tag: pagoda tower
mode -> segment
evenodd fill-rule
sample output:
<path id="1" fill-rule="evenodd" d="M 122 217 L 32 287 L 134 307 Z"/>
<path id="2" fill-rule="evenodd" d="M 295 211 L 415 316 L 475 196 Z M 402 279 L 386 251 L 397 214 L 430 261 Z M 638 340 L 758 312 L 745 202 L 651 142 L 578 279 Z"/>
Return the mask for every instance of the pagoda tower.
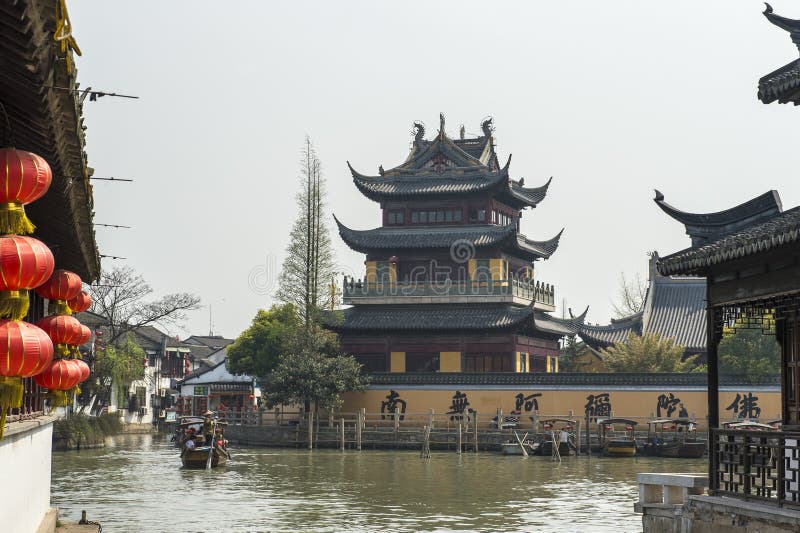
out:
<path id="1" fill-rule="evenodd" d="M 446 136 L 444 118 L 440 114 L 440 129 L 432 140 L 425 139 L 425 126 L 415 122 L 415 137 L 408 158 L 399 166 L 370 177 L 350 168 L 355 185 L 362 194 L 381 205 L 382 227 L 365 230 L 353 230 L 336 219 L 340 236 L 351 249 L 366 254 L 364 277 L 344 279 L 343 303 L 352 307 L 327 315 L 327 327 L 339 333 L 343 351 L 354 355 L 369 372 L 557 372 L 559 338 L 574 334 L 581 319 L 562 320 L 547 315 L 554 310 L 554 287 L 535 279 L 534 262 L 549 258 L 557 249 L 562 232 L 547 240 L 531 240 L 519 232 L 522 210 L 536 207 L 546 196 L 550 181 L 539 187 L 524 187 L 524 181 L 509 178 L 510 159 L 501 167 L 495 149 L 491 118 L 481 124 L 483 135 L 467 139 L 462 125 L 458 140 Z"/>

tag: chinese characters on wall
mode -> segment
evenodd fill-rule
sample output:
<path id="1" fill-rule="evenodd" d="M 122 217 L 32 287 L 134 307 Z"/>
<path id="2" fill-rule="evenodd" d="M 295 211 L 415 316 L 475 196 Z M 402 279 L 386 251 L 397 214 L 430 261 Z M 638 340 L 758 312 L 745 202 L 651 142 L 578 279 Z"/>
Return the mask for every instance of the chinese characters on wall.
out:
<path id="1" fill-rule="evenodd" d="M 602 393 L 598 394 L 591 394 L 586 397 L 586 403 L 584 406 L 585 415 L 590 422 L 595 421 L 599 418 L 606 418 L 611 416 L 611 412 L 612 410 L 609 393 Z"/>
<path id="2" fill-rule="evenodd" d="M 761 414 L 761 409 L 758 405 L 759 396 L 754 396 L 752 393 L 742 394 L 737 393 L 732 403 L 726 407 L 726 411 L 731 411 L 735 418 L 744 419 L 759 418 Z"/>
<path id="3" fill-rule="evenodd" d="M 381 402 L 381 419 L 385 419 L 392 416 L 399 409 L 400 414 L 399 419 L 403 421 L 407 405 L 405 400 L 401 399 L 399 394 L 395 390 L 390 390 L 385 400 Z"/>

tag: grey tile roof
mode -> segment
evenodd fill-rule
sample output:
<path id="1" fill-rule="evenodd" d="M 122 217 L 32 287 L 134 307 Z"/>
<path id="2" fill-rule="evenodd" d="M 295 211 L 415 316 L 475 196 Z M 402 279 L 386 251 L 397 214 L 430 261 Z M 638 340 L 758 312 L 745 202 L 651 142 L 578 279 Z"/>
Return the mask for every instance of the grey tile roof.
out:
<path id="1" fill-rule="evenodd" d="M 659 271 L 664 275 L 679 274 L 703 274 L 708 267 L 733 260 L 764 252 L 774 248 L 797 242 L 800 238 L 800 206 L 777 215 L 765 222 L 754 224 L 728 236 L 699 247 L 686 249 L 661 259 L 658 264 Z"/>
<path id="2" fill-rule="evenodd" d="M 36 237 L 57 251 L 59 267 L 78 273 L 84 282 L 90 283 L 100 277 L 100 258 L 93 227 L 94 201 L 89 177 L 92 173 L 85 150 L 83 106 L 86 93 L 78 91 L 77 69 L 67 72 L 67 57 L 73 58 L 72 50 L 63 53 L 53 38 L 57 25 L 56 1 L 49 0 L 41 2 L 0 2 L 1 39 L 0 98 L 4 108 L 0 121 L 4 145 L 14 145 L 17 149 L 34 152 L 45 159 L 51 167 L 53 175 L 49 193 L 25 207 L 27 214 L 36 225 Z M 63 87 L 71 90 L 51 89 L 47 86 Z"/>
<path id="3" fill-rule="evenodd" d="M 759 79 L 758 97 L 763 103 L 768 104 L 777 100 L 780 103 L 792 103 L 796 105 L 800 104 L 800 60 L 796 60 Z M 774 14 L 771 6 L 767 4 L 763 15 L 774 25 L 790 33 L 791 39 L 800 50 L 800 20 L 795 20 Z"/>
<path id="4" fill-rule="evenodd" d="M 686 347 L 686 352 L 701 353 L 706 353 L 706 283 L 704 279 L 692 278 L 685 279 L 677 278 L 664 278 L 658 277 L 655 282 L 655 287 L 651 310 L 647 313 L 643 331 L 650 333 L 657 333 L 664 337 L 674 339 L 676 343 Z"/>
<path id="5" fill-rule="evenodd" d="M 792 103 L 795 105 L 800 105 L 800 58 L 768 74 L 760 79 L 758 85 L 758 98 L 762 103 L 767 104 L 777 101 L 782 104 L 787 103 Z"/>
<path id="6" fill-rule="evenodd" d="M 644 302 L 643 311 L 622 319 L 614 320 L 608 325 L 591 325 L 585 324 L 580 327 L 579 336 L 590 346 L 595 349 L 602 349 L 627 340 L 630 333 L 641 335 L 648 333 L 654 333 L 666 338 L 671 338 L 678 344 L 684 346 L 689 354 L 706 353 L 706 317 L 705 310 L 706 284 L 704 279 L 698 278 L 663 277 L 656 274 L 650 274 L 655 276 L 651 283 Z"/>
<path id="7" fill-rule="evenodd" d="M 521 201 L 526 205 L 534 207 L 540 203 L 546 196 L 550 185 L 552 181 L 552 176 L 545 184 L 539 187 L 532 187 L 528 188 L 524 187 L 517 181 L 509 181 L 509 192 L 514 198 Z"/>
<path id="8" fill-rule="evenodd" d="M 418 249 L 448 249 L 461 241 L 477 248 L 493 246 L 510 245 L 520 252 L 533 258 L 549 258 L 557 249 L 563 230 L 553 238 L 545 241 L 533 241 L 518 233 L 514 225 L 499 226 L 491 225 L 425 226 L 382 227 L 368 230 L 354 230 L 345 226 L 336 218 L 340 236 L 351 249 L 364 253 L 377 250 Z"/>
<path id="9" fill-rule="evenodd" d="M 446 385 L 509 385 L 532 386 L 540 385 L 559 386 L 591 386 L 595 387 L 614 386 L 644 386 L 668 388 L 674 386 L 696 387 L 706 389 L 707 385 L 707 373 L 701 373 L 515 373 L 410 373 L 373 373 L 369 375 L 370 386 Z M 720 375 L 720 386 L 733 386 L 752 387 L 752 380 L 747 376 L 732 376 Z M 780 387 L 780 375 L 773 375 L 760 385 Z"/>
<path id="10" fill-rule="evenodd" d="M 437 331 L 441 330 L 458 331 L 473 331 L 510 328 L 521 324 L 533 316 L 533 307 L 518 307 L 510 305 L 438 305 L 431 304 L 422 306 L 402 306 L 395 307 L 373 306 L 358 306 L 331 313 L 325 315 L 324 321 L 329 328 L 338 331 L 375 331 L 380 332 L 397 331 Z"/>
<path id="11" fill-rule="evenodd" d="M 782 207 L 778 191 L 772 190 L 732 208 L 713 213 L 690 213 L 679 210 L 666 203 L 663 194 L 656 189 L 655 203 L 670 217 L 684 224 L 687 234 L 691 237 L 694 248 L 736 232 L 758 222 L 768 220 L 781 212 Z"/>
<path id="12" fill-rule="evenodd" d="M 359 173 L 350 167 L 355 185 L 365 196 L 377 201 L 390 198 L 406 198 L 410 197 L 467 194 L 493 190 L 504 185 L 508 180 L 508 172 L 507 167 L 495 172 L 488 168 L 479 168 L 472 171 L 446 171 L 440 174 L 430 171 L 404 175 L 376 176 L 367 176 Z"/>
<path id="13" fill-rule="evenodd" d="M 200 345 L 217 349 L 222 348 L 234 342 L 234 339 L 229 339 L 217 335 L 211 336 L 193 335 L 181 341 L 185 344 Z"/>
<path id="14" fill-rule="evenodd" d="M 597 325 L 585 324 L 580 328 L 579 335 L 583 341 L 597 349 L 607 347 L 620 342 L 624 342 L 632 332 L 638 335 L 642 335 L 642 319 L 643 313 L 638 313 L 622 319 L 612 320 L 611 324 L 605 325 Z"/>

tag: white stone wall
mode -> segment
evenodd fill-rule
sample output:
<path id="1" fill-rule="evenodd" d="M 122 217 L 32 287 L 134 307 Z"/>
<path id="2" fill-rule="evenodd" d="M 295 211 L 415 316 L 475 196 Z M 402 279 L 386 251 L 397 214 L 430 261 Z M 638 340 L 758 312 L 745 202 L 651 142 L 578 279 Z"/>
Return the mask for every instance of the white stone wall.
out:
<path id="1" fill-rule="evenodd" d="M 37 425 L 45 420 L 9 424 L 6 436 L 0 443 L 0 530 L 4 533 L 31 533 L 36 531 L 50 506 L 52 435 L 53 431 L 52 420 L 48 418 L 44 425 Z M 14 427 L 18 425 L 33 426 L 16 434 Z"/>

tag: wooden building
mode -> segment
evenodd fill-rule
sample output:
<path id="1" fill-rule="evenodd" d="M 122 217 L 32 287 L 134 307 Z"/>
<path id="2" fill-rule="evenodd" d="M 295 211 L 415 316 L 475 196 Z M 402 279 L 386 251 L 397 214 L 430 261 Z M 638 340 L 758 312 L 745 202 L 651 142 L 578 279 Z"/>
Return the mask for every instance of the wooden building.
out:
<path id="1" fill-rule="evenodd" d="M 343 301 L 352 306 L 327 317 L 328 326 L 339 333 L 343 350 L 356 356 L 368 372 L 558 372 L 558 339 L 575 331 L 574 323 L 549 316 L 554 309 L 554 287 L 534 278 L 534 262 L 549 258 L 557 249 L 561 233 L 547 240 L 533 240 L 520 233 L 520 220 L 526 208 L 535 208 L 546 196 L 550 181 L 538 187 L 526 187 L 523 181 L 510 178 L 510 158 L 501 166 L 496 153 L 491 118 L 481 124 L 483 135 L 467 138 L 462 127 L 458 140 L 446 136 L 443 115 L 435 138 L 426 141 L 424 125 L 415 123 L 416 133 L 408 158 L 400 165 L 370 177 L 350 168 L 357 190 L 381 206 L 382 226 L 366 230 L 353 230 L 337 219 L 340 236 L 351 249 L 366 254 L 364 278 L 344 280 Z"/>
<path id="2" fill-rule="evenodd" d="M 776 502 L 780 505 L 800 505 L 800 383 L 800 206 L 784 212 L 777 191 L 772 191 L 725 211 L 700 214 L 685 213 L 672 208 L 665 211 L 683 224 L 692 242 L 691 247 L 660 259 L 657 267 L 662 275 L 693 275 L 706 277 L 707 282 L 707 312 L 708 417 L 712 432 L 710 443 L 710 490 L 711 494 Z M 720 383 L 717 347 L 725 328 L 759 328 L 767 335 L 774 330 L 782 353 L 781 392 L 781 431 L 753 432 L 720 428 Z M 656 201 L 663 209 L 663 195 L 657 194 Z"/>
<path id="3" fill-rule="evenodd" d="M 602 350 L 626 341 L 631 333 L 639 336 L 650 333 L 674 340 L 679 345 L 685 347 L 685 357 L 699 355 L 698 363 L 705 361 L 706 347 L 705 298 L 706 292 L 706 283 L 704 278 L 693 276 L 663 276 L 656 270 L 657 254 L 653 253 L 649 262 L 649 277 L 648 286 L 641 311 L 632 315 L 618 319 L 612 319 L 608 325 L 594 325 L 583 322 L 579 326 L 578 335 L 586 344 L 588 348 L 584 361 L 588 363 L 598 360 L 602 361 Z M 660 206 L 669 213 L 671 208 L 662 202 Z"/>

